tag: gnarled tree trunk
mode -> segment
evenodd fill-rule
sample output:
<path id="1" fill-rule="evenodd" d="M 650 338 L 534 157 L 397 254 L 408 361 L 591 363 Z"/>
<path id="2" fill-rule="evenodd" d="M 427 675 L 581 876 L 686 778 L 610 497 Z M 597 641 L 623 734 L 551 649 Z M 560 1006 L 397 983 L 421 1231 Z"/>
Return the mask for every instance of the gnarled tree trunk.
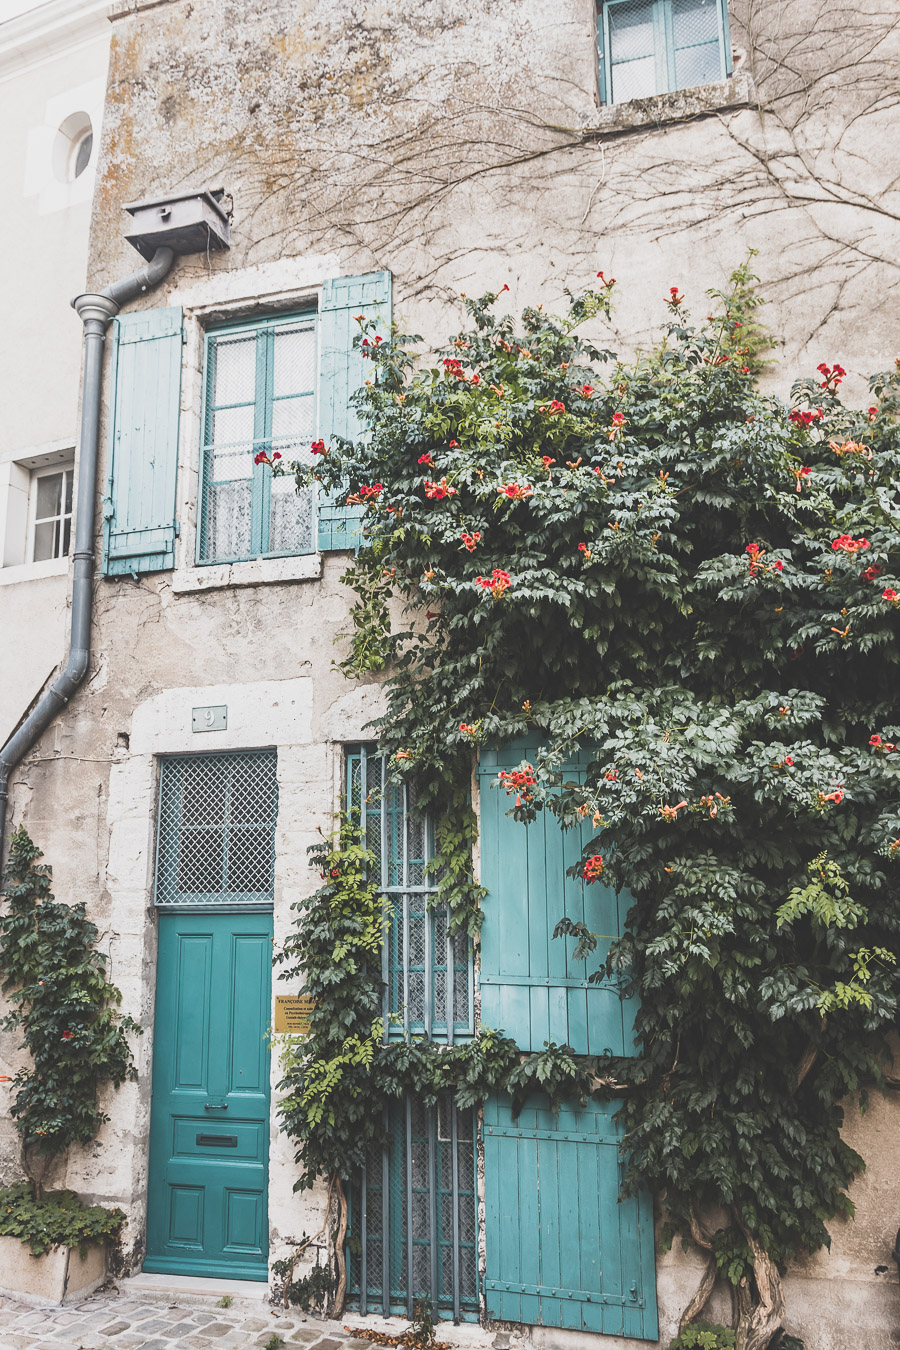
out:
<path id="1" fill-rule="evenodd" d="M 338 1228 L 334 1241 L 334 1253 L 338 1278 L 331 1314 L 335 1318 L 342 1316 L 347 1290 L 347 1280 L 346 1257 L 344 1247 L 348 1223 L 348 1205 L 341 1178 L 335 1173 L 335 1191 L 339 1208 Z"/>
<path id="2" fill-rule="evenodd" d="M 735 1350 L 766 1350 L 775 1334 L 783 1325 L 785 1304 L 782 1279 L 777 1267 L 748 1228 L 739 1213 L 735 1210 L 735 1218 L 743 1233 L 753 1258 L 755 1294 L 746 1276 L 738 1289 L 739 1316 L 736 1331 Z"/>

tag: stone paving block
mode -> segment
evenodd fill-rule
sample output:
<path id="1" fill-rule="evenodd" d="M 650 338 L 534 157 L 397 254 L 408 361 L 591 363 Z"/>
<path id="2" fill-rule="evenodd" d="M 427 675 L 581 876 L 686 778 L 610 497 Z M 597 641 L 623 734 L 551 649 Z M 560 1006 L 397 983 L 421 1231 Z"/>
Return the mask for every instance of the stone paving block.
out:
<path id="1" fill-rule="evenodd" d="M 266 1321 L 257 1319 L 248 1319 L 241 1322 L 238 1329 L 249 1334 L 263 1330 L 267 1325 Z"/>
<path id="2" fill-rule="evenodd" d="M 372 1344 L 370 1341 L 353 1337 L 343 1342 L 343 1350 L 371 1350 Z"/>
<path id="3" fill-rule="evenodd" d="M 116 1337 L 123 1332 L 129 1330 L 130 1326 L 129 1322 L 119 1320 L 109 1324 L 107 1326 L 100 1329 L 102 1334 L 108 1337 Z"/>
<path id="4" fill-rule="evenodd" d="M 177 1324 L 170 1326 L 164 1334 L 168 1337 L 179 1337 L 191 1334 L 195 1331 L 195 1327 L 189 1320 L 180 1320 Z"/>
<path id="5" fill-rule="evenodd" d="M 320 1331 L 307 1328 L 298 1328 L 289 1338 L 291 1343 L 296 1344 L 300 1344 L 311 1345 L 320 1339 L 321 1333 Z"/>
<path id="6" fill-rule="evenodd" d="M 326 1338 L 318 1342 L 316 1350 L 340 1350 L 341 1342 L 330 1338 Z"/>
<path id="7" fill-rule="evenodd" d="M 221 1321 L 217 1321 L 213 1323 L 207 1324 L 204 1328 L 203 1334 L 209 1337 L 219 1338 L 224 1336 L 233 1329 L 233 1323 L 231 1325 Z"/>
<path id="8" fill-rule="evenodd" d="M 145 1320 L 139 1321 L 135 1320 L 132 1324 L 134 1327 L 146 1336 L 148 1336 L 158 1332 L 170 1325 L 167 1321 L 157 1316 L 151 1316 Z"/>

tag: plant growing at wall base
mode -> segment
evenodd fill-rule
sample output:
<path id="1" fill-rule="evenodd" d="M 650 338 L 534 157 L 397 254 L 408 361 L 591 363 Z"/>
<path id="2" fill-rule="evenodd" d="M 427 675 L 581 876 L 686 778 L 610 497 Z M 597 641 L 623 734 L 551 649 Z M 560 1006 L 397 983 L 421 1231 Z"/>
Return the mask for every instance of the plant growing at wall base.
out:
<path id="1" fill-rule="evenodd" d="M 893 956 L 900 933 L 900 748 L 895 679 L 900 661 L 900 448 L 897 370 L 872 377 L 869 408 L 847 408 L 839 397 L 844 368 L 823 359 L 816 376 L 796 382 L 789 406 L 753 387 L 753 355 L 740 333 L 755 322 L 747 275 L 737 274 L 716 318 L 694 324 L 678 287 L 670 288 L 666 329 L 654 350 L 626 363 L 578 337 L 578 325 L 607 311 L 612 282 L 574 298 L 561 320 L 531 308 L 517 321 L 494 313 L 495 295 L 465 302 L 469 323 L 434 360 L 417 365 L 409 337 L 369 346 L 374 376 L 358 399 L 370 432 L 363 442 L 330 446 L 318 473 L 365 505 L 365 543 L 346 578 L 363 596 L 384 596 L 372 642 L 358 632 L 348 662 L 359 673 L 371 651 L 389 659 L 388 712 L 379 731 L 396 773 L 415 775 L 424 796 L 446 802 L 476 747 L 536 736 L 544 749 L 504 787 L 519 820 L 550 810 L 564 829 L 588 819 L 596 830 L 576 871 L 588 883 L 596 874 L 633 897 L 625 931 L 596 976 L 640 997 L 635 1057 L 597 1060 L 597 1074 L 628 1087 L 622 1108 L 629 1184 L 664 1192 L 672 1227 L 709 1254 L 707 1275 L 685 1314 L 696 1318 L 719 1276 L 733 1289 L 737 1350 L 758 1350 L 772 1342 L 785 1314 L 780 1270 L 792 1255 L 828 1243 L 828 1221 L 853 1209 L 846 1189 L 864 1162 L 841 1138 L 841 1101 L 882 1080 L 883 1032 L 896 1022 L 900 981 Z M 385 582 L 411 619 L 390 630 Z M 564 766 L 577 751 L 590 762 L 577 782 Z M 730 1218 L 718 1233 L 705 1220 L 719 1206 Z M 460 896 L 460 921 L 478 896 Z M 586 953 L 594 935 L 573 933 Z"/>
<path id="2" fill-rule="evenodd" d="M 50 1192 L 35 1200 L 30 1183 L 22 1183 L 6 1188 L 0 1188 L 0 1236 L 15 1237 L 29 1245 L 33 1255 L 39 1256 L 55 1246 L 79 1249 L 83 1256 L 88 1244 L 115 1240 L 125 1220 L 125 1214 L 118 1208 L 110 1209 L 100 1206 L 87 1206 L 71 1191 Z"/>
<path id="3" fill-rule="evenodd" d="M 106 976 L 106 957 L 95 949 L 99 930 L 87 919 L 84 902 L 68 905 L 55 900 L 50 890 L 51 870 L 39 861 L 42 855 L 22 826 L 13 834 L 2 886 L 8 904 L 0 919 L 0 980 L 13 1009 L 3 1019 L 3 1027 L 20 1032 L 31 1062 L 14 1075 L 11 1112 L 21 1139 L 23 1167 L 33 1183 L 37 1200 L 41 1197 L 41 1179 L 48 1160 L 75 1143 L 88 1143 L 108 1118 L 98 1103 L 99 1088 L 110 1081 L 115 1087 L 137 1077 L 126 1033 L 141 1031 L 134 1021 L 118 1012 L 122 995 Z M 36 1158 L 44 1159 L 40 1174 L 33 1171 Z"/>

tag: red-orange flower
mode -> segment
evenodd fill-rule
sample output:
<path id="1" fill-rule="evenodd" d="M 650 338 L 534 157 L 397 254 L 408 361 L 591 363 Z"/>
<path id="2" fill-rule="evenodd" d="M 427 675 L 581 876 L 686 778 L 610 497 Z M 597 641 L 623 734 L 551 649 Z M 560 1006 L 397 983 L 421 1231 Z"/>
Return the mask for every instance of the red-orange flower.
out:
<path id="1" fill-rule="evenodd" d="M 439 484 L 429 480 L 424 480 L 424 488 L 426 497 L 433 500 L 439 500 L 453 495 L 457 495 L 457 489 L 448 485 L 446 478 L 444 476 Z"/>
<path id="2" fill-rule="evenodd" d="M 515 483 L 509 483 L 498 487 L 497 492 L 511 500 L 516 501 L 525 499 L 533 494 L 533 488 L 530 484 L 523 487 Z"/>
<path id="3" fill-rule="evenodd" d="M 585 860 L 583 871 L 584 880 L 589 883 L 598 880 L 602 874 L 604 869 L 603 859 L 601 855 L 597 854 L 591 856 Z"/>
<path id="4" fill-rule="evenodd" d="M 489 590 L 495 598 L 500 598 L 511 585 L 511 576 L 506 570 L 494 568 L 490 579 L 480 576 L 476 577 L 476 583 L 485 590 Z"/>

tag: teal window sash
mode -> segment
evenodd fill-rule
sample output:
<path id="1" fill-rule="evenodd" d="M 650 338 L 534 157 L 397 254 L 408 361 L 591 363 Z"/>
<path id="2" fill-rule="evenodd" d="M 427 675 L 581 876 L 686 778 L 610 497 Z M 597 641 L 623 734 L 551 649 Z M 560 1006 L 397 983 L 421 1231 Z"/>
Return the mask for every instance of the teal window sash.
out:
<path id="1" fill-rule="evenodd" d="M 702 79 L 679 77 L 677 68 L 679 55 L 692 49 L 712 45 L 708 40 L 676 47 L 675 10 L 677 0 L 598 0 L 597 17 L 600 93 L 602 104 L 622 103 L 631 99 L 677 91 L 723 80 L 731 75 L 732 67 L 727 0 L 709 0 L 715 7 L 717 26 L 718 72 Z M 610 22 L 611 16 L 617 10 L 643 11 L 649 14 L 652 28 L 652 46 L 635 57 L 616 60 L 615 41 Z M 638 94 L 617 92 L 616 70 L 626 68 L 630 60 L 648 60 L 652 57 L 654 64 L 654 88 Z"/>
<path id="2" fill-rule="evenodd" d="M 384 1109 L 383 1136 L 371 1149 L 366 1164 L 349 1185 L 347 1248 L 350 1301 L 364 1314 L 370 1311 L 412 1317 L 416 1299 L 427 1294 L 435 1311 L 459 1321 L 477 1321 L 479 1300 L 476 1120 L 474 1109 L 457 1107 L 451 1093 L 444 1092 L 430 1108 L 410 1093 Z"/>
<path id="3" fill-rule="evenodd" d="M 260 451 L 270 456 L 278 449 L 286 460 L 308 458 L 317 423 L 317 380 L 318 364 L 316 311 L 310 309 L 264 320 L 229 325 L 207 331 L 204 341 L 200 514 L 197 533 L 196 561 L 199 566 L 312 553 L 316 548 L 313 494 L 310 488 L 310 538 L 303 546 L 271 547 L 273 475 L 268 465 L 252 463 Z M 236 453 L 246 453 L 250 463 L 249 546 L 240 550 L 219 550 L 214 538 L 212 490 L 231 481 L 238 483 L 244 479 L 218 480 L 215 476 L 215 455 L 233 447 Z M 242 336 L 255 341 L 255 372 L 253 397 L 229 402 L 215 399 L 218 344 Z M 312 331 L 313 351 L 309 388 L 275 393 L 275 344 L 277 336 L 292 328 Z M 274 422 L 278 405 L 299 397 L 310 398 L 309 437 L 294 439 L 276 434 Z M 223 442 L 212 436 L 215 415 L 253 408 L 252 438 Z M 283 477 L 280 482 L 294 491 L 292 480 Z"/>
<path id="4" fill-rule="evenodd" d="M 474 976 L 472 944 L 466 936 L 448 937 L 446 907 L 433 905 L 437 879 L 426 870 L 434 854 L 434 822 L 416 809 L 413 787 L 391 783 L 386 759 L 375 747 L 362 745 L 351 750 L 347 757 L 347 802 L 359 812 L 365 846 L 375 854 L 381 893 L 388 899 L 390 919 L 383 949 L 384 1004 L 385 1036 L 389 1040 L 418 1036 L 451 1043 L 456 1039 L 470 1039 L 474 1034 Z"/>

